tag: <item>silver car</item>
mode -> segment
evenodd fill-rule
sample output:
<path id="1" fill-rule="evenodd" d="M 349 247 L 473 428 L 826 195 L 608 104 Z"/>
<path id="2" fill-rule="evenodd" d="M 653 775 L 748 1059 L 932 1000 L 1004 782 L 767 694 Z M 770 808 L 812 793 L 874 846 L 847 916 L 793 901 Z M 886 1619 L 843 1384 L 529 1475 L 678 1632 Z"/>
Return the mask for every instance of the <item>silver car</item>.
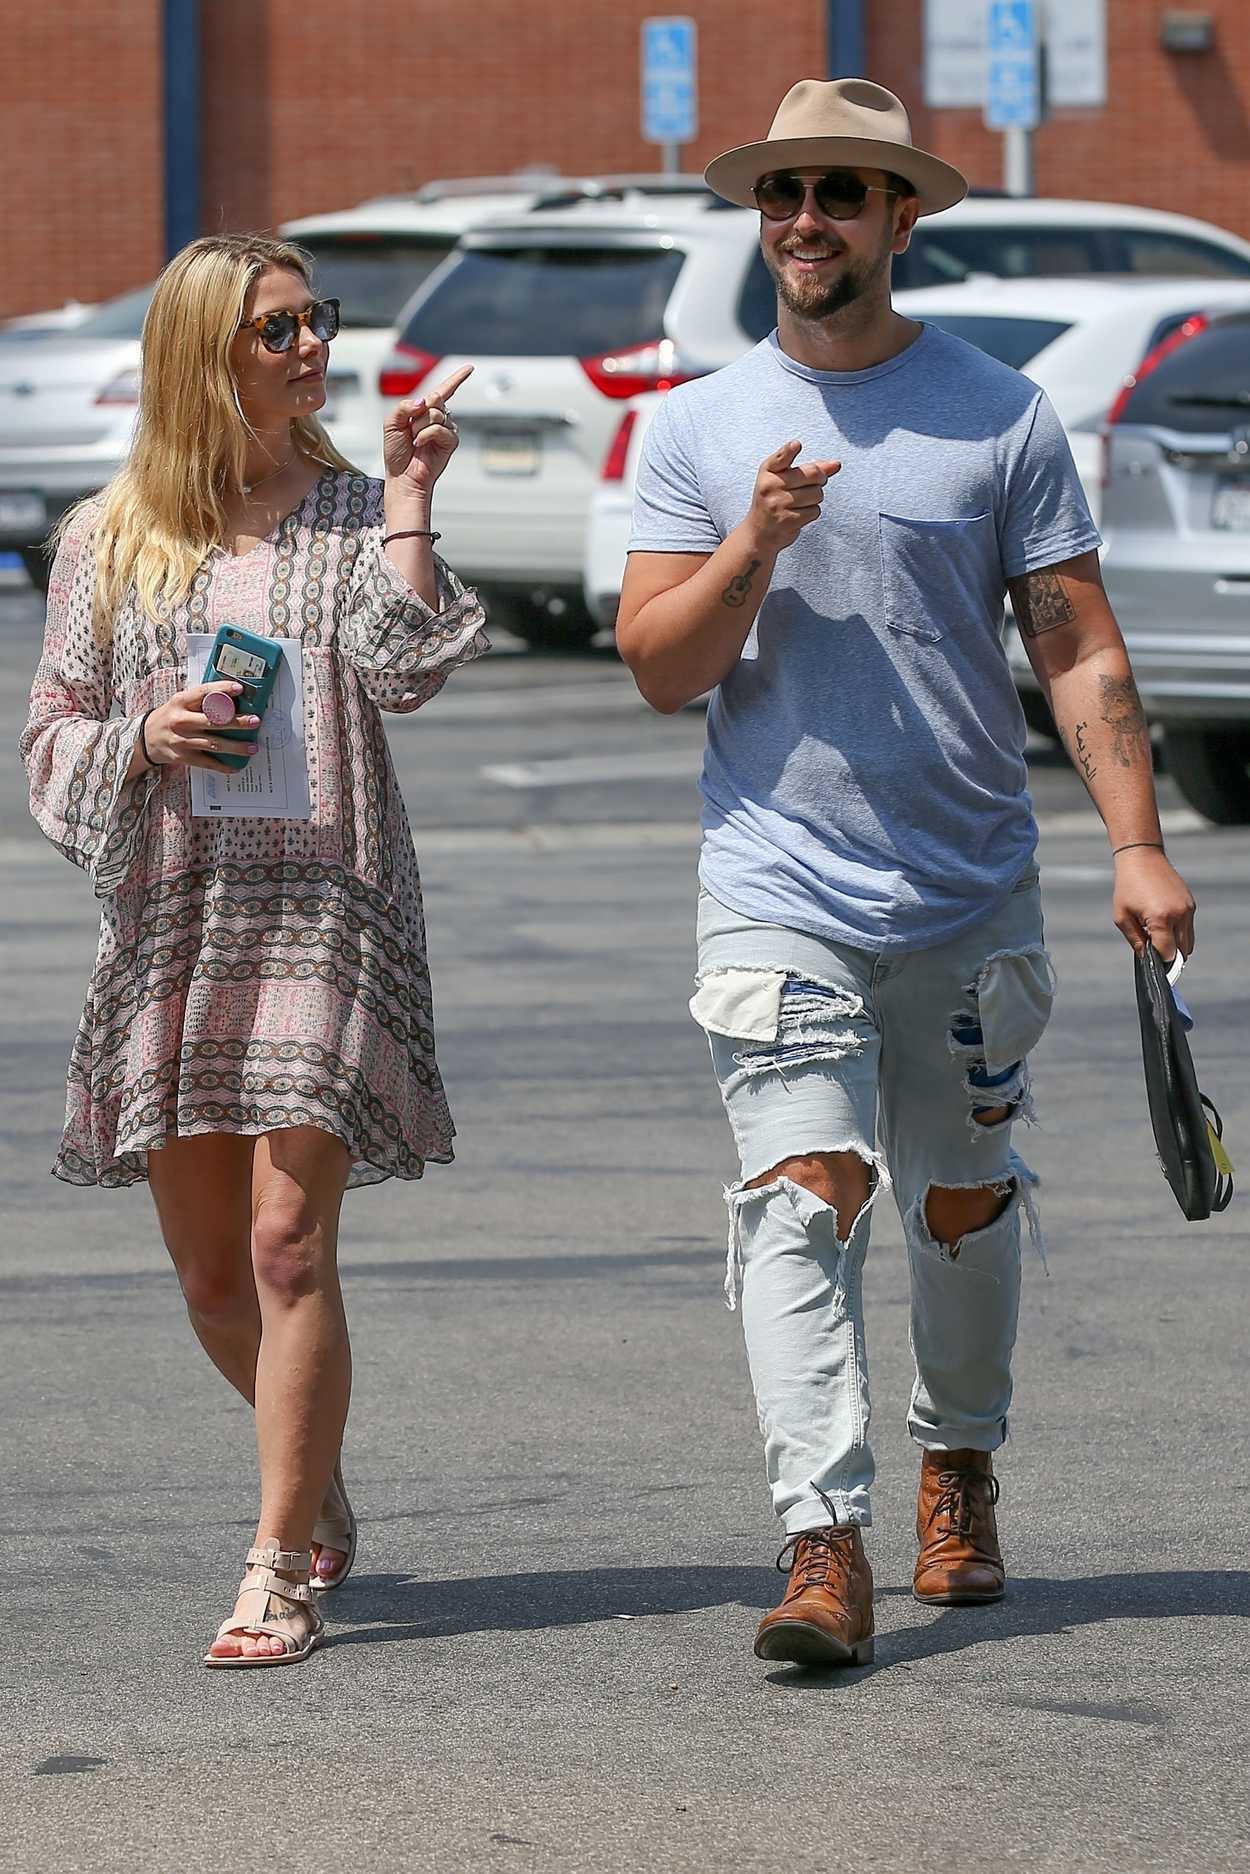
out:
<path id="1" fill-rule="evenodd" d="M 0 347 L 0 550 L 18 550 L 32 580 L 46 589 L 48 569 L 44 543 L 61 514 L 77 500 L 104 485 L 127 453 L 138 406 L 139 339 L 152 288 L 147 286 L 100 307 L 63 336 L 40 331 L 14 335 Z"/>
<path id="2" fill-rule="evenodd" d="M 1185 799 L 1216 824 L 1250 824 L 1250 311 L 1198 314 L 1172 333 L 1145 359 L 1110 410 L 1105 435 L 1106 465 L 1103 512 L 1105 586 L 1124 633 L 1147 714 L 1163 726 L 1166 763 Z"/>

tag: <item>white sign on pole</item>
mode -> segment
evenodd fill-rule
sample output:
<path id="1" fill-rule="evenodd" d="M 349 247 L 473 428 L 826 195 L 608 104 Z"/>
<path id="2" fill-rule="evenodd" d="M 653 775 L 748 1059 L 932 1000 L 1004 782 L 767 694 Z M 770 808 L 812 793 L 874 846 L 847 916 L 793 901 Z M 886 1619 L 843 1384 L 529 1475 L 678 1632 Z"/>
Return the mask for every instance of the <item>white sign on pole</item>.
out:
<path id="1" fill-rule="evenodd" d="M 981 108 L 987 96 L 988 32 L 989 0 L 925 0 L 924 97 L 929 106 L 952 108 Z M 1106 104 L 1106 0 L 1037 0 L 1046 59 L 1047 100 L 1050 105 L 1099 107 Z"/>
<path id="2" fill-rule="evenodd" d="M 651 17 L 642 22 L 641 57 L 642 132 L 644 139 L 653 143 L 680 145 L 692 142 L 697 135 L 696 21 L 687 17 Z"/>

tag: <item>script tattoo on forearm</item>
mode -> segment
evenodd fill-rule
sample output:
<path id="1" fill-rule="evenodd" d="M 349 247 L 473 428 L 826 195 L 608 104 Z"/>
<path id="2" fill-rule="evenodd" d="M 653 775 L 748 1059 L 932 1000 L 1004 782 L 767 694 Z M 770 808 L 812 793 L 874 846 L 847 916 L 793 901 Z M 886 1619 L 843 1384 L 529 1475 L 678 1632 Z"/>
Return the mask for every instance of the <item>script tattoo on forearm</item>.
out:
<path id="1" fill-rule="evenodd" d="M 1118 765 L 1127 769 L 1140 760 L 1150 762 L 1149 734 L 1132 674 L 1119 677 L 1104 674 L 1099 677 L 1102 707 L 1102 720 L 1111 732 L 1111 753 Z"/>
<path id="2" fill-rule="evenodd" d="M 1022 636 L 1032 638 L 1072 622 L 1077 615 L 1059 577 L 1051 571 L 1043 570 L 1007 581 L 1014 614 Z"/>
<path id="3" fill-rule="evenodd" d="M 761 564 L 757 558 L 750 563 L 745 572 L 734 577 L 721 595 L 723 603 L 733 608 L 741 608 L 748 599 L 753 579 Z"/>
<path id="4" fill-rule="evenodd" d="M 1092 781 L 1098 771 L 1089 751 L 1086 741 L 1087 722 L 1077 723 L 1073 732 L 1073 743 L 1076 760 L 1082 771 L 1087 785 Z"/>

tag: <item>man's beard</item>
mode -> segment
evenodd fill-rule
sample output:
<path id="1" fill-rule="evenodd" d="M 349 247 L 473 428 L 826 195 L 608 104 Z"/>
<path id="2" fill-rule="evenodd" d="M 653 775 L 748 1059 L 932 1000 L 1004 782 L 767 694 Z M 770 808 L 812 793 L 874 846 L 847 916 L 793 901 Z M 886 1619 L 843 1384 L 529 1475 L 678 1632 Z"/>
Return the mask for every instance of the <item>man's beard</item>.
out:
<path id="1" fill-rule="evenodd" d="M 765 248 L 763 254 L 781 300 L 789 311 L 800 320 L 814 322 L 827 319 L 873 290 L 890 266 L 892 243 L 892 239 L 884 241 L 878 254 L 860 262 L 846 264 L 833 283 L 824 283 L 815 276 L 790 275 L 784 265 L 786 256 Z"/>

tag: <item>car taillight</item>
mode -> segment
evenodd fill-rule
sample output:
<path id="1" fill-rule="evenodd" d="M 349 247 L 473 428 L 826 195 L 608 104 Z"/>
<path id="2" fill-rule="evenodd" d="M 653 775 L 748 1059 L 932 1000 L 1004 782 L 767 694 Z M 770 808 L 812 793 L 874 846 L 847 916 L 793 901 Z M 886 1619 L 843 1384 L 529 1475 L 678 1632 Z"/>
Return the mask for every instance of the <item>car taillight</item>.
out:
<path id="1" fill-rule="evenodd" d="M 600 478 L 606 482 L 623 481 L 631 438 L 637 419 L 637 412 L 631 408 L 623 416 L 604 461 Z"/>
<path id="2" fill-rule="evenodd" d="M 1187 342 L 1205 330 L 1210 322 L 1207 315 L 1199 313 L 1188 318 L 1148 352 L 1134 372 L 1126 377 L 1109 409 L 1100 434 L 1101 453 L 1100 483 L 1105 490 L 1109 480 L 1110 450 L 1110 430 L 1122 420 L 1132 395 L 1140 383 L 1157 369 L 1161 363 Z"/>
<path id="3" fill-rule="evenodd" d="M 380 372 L 378 384 L 379 394 L 385 397 L 405 397 L 413 393 L 430 371 L 439 361 L 437 356 L 415 347 L 398 342 Z"/>
<path id="4" fill-rule="evenodd" d="M 135 368 L 120 373 L 99 392 L 95 400 L 96 405 L 133 406 L 139 402 L 139 373 Z"/>
<path id="5" fill-rule="evenodd" d="M 699 374 L 680 369 L 676 347 L 671 340 L 664 339 L 627 351 L 609 353 L 580 360 L 581 366 L 594 385 L 604 394 L 614 398 L 627 398 L 646 392 L 665 391 Z"/>

